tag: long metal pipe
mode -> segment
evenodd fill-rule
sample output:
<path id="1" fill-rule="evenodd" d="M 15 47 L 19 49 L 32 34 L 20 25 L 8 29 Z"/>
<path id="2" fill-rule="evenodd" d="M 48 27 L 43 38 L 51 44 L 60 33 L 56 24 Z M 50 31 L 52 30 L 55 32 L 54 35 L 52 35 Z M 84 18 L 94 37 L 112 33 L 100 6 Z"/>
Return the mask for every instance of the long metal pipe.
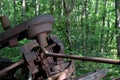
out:
<path id="1" fill-rule="evenodd" d="M 0 75 L 1 75 L 7 72 L 8 71 L 13 69 L 23 64 L 24 62 L 24 60 L 21 60 L 17 62 L 1 70 L 0 71 Z"/>
<path id="2" fill-rule="evenodd" d="M 66 58 L 78 60 L 89 61 L 98 62 L 102 63 L 106 63 L 111 64 L 120 65 L 120 60 L 116 60 L 103 58 L 89 57 L 82 56 L 74 55 L 68 55 L 64 54 L 52 53 L 46 53 L 47 56 L 55 57 Z"/>
<path id="3" fill-rule="evenodd" d="M 120 65 L 120 60 L 116 60 L 103 58 L 89 57 L 82 56 L 74 55 L 58 54 L 59 53 L 45 53 L 46 56 L 50 57 L 54 57 L 65 58 L 77 60 L 88 61 L 98 62 L 102 63 L 106 63 L 111 64 Z M 24 62 L 24 60 L 20 60 L 20 61 L 13 64 L 9 66 L 4 69 L 3 68 L 0 72 L 0 76 L 1 75 L 12 69 L 13 69 L 23 64 Z"/>

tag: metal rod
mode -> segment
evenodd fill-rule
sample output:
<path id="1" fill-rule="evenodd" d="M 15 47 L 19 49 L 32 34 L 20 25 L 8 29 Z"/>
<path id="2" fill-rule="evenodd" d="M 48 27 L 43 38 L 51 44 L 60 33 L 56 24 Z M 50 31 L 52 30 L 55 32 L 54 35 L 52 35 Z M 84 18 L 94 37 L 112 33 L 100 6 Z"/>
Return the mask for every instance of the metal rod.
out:
<path id="1" fill-rule="evenodd" d="M 107 59 L 103 58 L 89 57 L 84 57 L 86 56 L 82 57 L 84 56 L 72 55 L 61 54 L 53 53 L 45 53 L 47 57 L 48 56 L 53 57 L 66 58 L 78 60 L 89 61 L 98 62 L 102 63 L 106 63 L 111 64 L 120 65 L 120 60 Z M 13 69 L 23 64 L 24 62 L 24 60 L 20 60 L 20 61 L 13 64 L 5 68 L 0 71 L 0 75 L 1 75 L 7 72 L 8 71 Z"/>
<path id="2" fill-rule="evenodd" d="M 82 57 L 84 56 L 72 55 L 61 54 L 53 53 L 46 53 L 46 56 L 57 57 L 62 58 L 66 58 L 78 60 L 89 61 L 97 62 L 104 63 L 113 64 L 120 65 L 120 60 L 107 59 L 103 58 L 91 57 L 84 57 L 86 56 Z"/>
<path id="3" fill-rule="evenodd" d="M 13 69 L 23 64 L 24 62 L 24 60 L 20 60 L 20 61 L 13 64 L 1 70 L 0 71 L 0 75 L 1 75 L 7 72 L 8 71 Z"/>

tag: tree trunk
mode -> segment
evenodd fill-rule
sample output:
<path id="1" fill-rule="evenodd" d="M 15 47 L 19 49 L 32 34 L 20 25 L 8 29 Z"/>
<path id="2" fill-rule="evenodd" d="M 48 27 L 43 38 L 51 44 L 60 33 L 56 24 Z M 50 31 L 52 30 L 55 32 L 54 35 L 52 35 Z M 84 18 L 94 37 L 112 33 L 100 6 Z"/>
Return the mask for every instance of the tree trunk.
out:
<path id="1" fill-rule="evenodd" d="M 99 4 L 98 6 L 99 0 L 96 0 L 95 8 L 95 12 L 93 13 L 97 14 L 98 12 L 98 8 Z"/>
<path id="2" fill-rule="evenodd" d="M 107 51 L 107 49 L 110 37 L 110 30 L 108 30 L 107 31 L 106 37 L 105 40 L 106 38 L 105 43 L 105 51 Z M 108 29 L 110 28 L 110 20 L 108 16 L 107 25 Z"/>
<path id="3" fill-rule="evenodd" d="M 25 21 L 26 19 L 25 11 L 26 5 L 26 1 L 24 0 L 22 0 L 22 20 Z"/>
<path id="4" fill-rule="evenodd" d="M 96 31 L 97 27 L 96 29 L 97 23 L 96 24 L 97 20 L 97 16 L 98 12 L 99 8 L 98 10 L 99 4 L 99 0 L 96 0 L 95 3 L 94 14 L 93 14 L 95 18 L 94 22 L 93 20 L 92 22 L 93 26 L 96 26 L 92 28 L 91 32 L 93 35 L 97 35 L 95 34 L 97 30 Z M 91 44 L 90 49 L 90 50 L 94 50 L 94 44 Z M 93 41 L 92 43 L 94 43 Z M 90 22 L 90 24 L 91 24 L 91 23 Z"/>
<path id="5" fill-rule="evenodd" d="M 15 24 L 16 22 L 16 0 L 14 0 L 13 4 L 14 8 L 14 25 L 17 25 Z"/>
<path id="6" fill-rule="evenodd" d="M 81 37 L 83 38 L 82 41 L 83 41 L 82 44 L 82 52 L 85 53 L 87 48 L 86 39 L 88 38 L 85 36 L 89 36 L 85 34 L 88 34 L 87 30 L 88 32 L 87 26 L 88 28 L 88 23 L 87 25 L 85 24 L 89 22 L 87 21 L 86 21 L 88 17 L 87 10 L 86 12 L 87 4 L 87 0 L 84 0 L 82 6 L 84 7 L 82 7 L 81 20 L 81 27 L 84 27 L 82 28 L 83 32 L 83 33 Z"/>
<path id="7" fill-rule="evenodd" d="M 102 21 L 103 19 L 102 24 L 101 36 L 100 43 L 100 47 L 102 54 L 104 51 L 104 29 L 106 16 L 106 6 L 107 0 L 104 0 L 103 5 L 104 3 L 103 7 L 104 5 L 104 11 L 102 19 Z"/>
<path id="8" fill-rule="evenodd" d="M 115 8 L 116 18 L 115 23 L 116 33 L 118 36 L 119 32 L 118 34 L 118 29 L 120 29 L 120 0 L 115 0 Z M 117 54 L 120 58 L 120 47 L 119 49 L 120 43 L 120 36 L 118 37 L 117 38 L 117 44 L 118 54 Z"/>
<path id="9" fill-rule="evenodd" d="M 4 2 L 0 1 L 0 16 L 3 16 L 3 3 Z"/>
<path id="10" fill-rule="evenodd" d="M 95 26 L 93 30 L 92 28 L 92 34 L 95 34 L 96 28 L 96 22 L 97 16 L 96 16 L 98 13 L 98 9 L 99 11 L 98 6 L 99 6 L 98 3 L 99 5 L 99 0 L 96 0 L 95 6 L 95 10 L 94 8 L 95 12 L 94 10 L 95 20 L 93 22 L 94 26 Z"/>
<path id="11" fill-rule="evenodd" d="M 39 13 L 39 9 L 40 3 L 39 5 L 39 0 L 36 0 L 35 3 L 36 4 L 35 15 L 38 15 Z"/>
<path id="12" fill-rule="evenodd" d="M 59 12 L 58 13 L 60 21 L 61 21 L 61 18 L 63 14 L 62 9 L 63 11 L 62 6 L 62 0 L 58 0 L 57 3 L 57 5 L 56 5 Z"/>
<path id="13" fill-rule="evenodd" d="M 50 0 L 50 10 L 51 14 L 53 14 L 54 16 L 55 8 L 55 0 Z M 58 5 L 60 5 L 59 3 Z"/>
<path id="14" fill-rule="evenodd" d="M 85 27 L 86 35 L 86 39 L 88 37 L 90 32 L 89 25 L 88 12 L 87 7 L 88 9 L 88 0 L 86 0 L 84 1 L 84 5 L 85 9 L 84 7 L 85 11 L 84 10 L 85 14 Z"/>
<path id="15" fill-rule="evenodd" d="M 66 1 L 67 0 L 63 0 L 63 5 L 64 9 L 62 10 L 64 10 L 64 14 L 66 17 L 66 22 L 65 20 L 66 28 L 66 35 L 68 42 L 68 43 L 70 46 L 71 48 L 72 46 L 70 35 L 70 25 L 71 27 L 70 22 L 70 14 L 72 11 L 74 7 L 75 1 L 76 0 L 70 0 L 70 1 L 69 5 Z"/>

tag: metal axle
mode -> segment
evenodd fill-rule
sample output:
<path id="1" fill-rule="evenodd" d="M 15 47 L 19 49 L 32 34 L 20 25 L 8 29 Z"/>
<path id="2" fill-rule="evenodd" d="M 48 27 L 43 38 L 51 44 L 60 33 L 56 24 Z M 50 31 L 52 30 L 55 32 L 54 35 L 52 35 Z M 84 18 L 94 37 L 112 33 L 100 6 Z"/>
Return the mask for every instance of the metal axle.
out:
<path id="1" fill-rule="evenodd" d="M 88 57 L 75 55 L 68 55 L 64 54 L 50 53 L 45 53 L 46 56 L 50 57 L 54 57 L 65 58 L 77 60 L 90 61 L 95 62 L 106 63 L 111 64 L 120 65 L 120 60 L 107 59 L 103 58 L 92 57 Z M 0 75 L 6 72 L 19 66 L 23 64 L 24 62 L 24 60 L 22 60 L 20 61 L 15 63 L 10 66 L 9 66 L 6 68 L 0 71 Z"/>
<path id="2" fill-rule="evenodd" d="M 104 63 L 112 64 L 119 65 L 120 64 L 120 60 L 116 60 L 103 58 L 92 57 L 88 57 L 75 55 L 68 55 L 64 54 L 50 53 L 46 53 L 47 56 L 56 57 L 65 58 L 77 60 L 90 61 Z"/>

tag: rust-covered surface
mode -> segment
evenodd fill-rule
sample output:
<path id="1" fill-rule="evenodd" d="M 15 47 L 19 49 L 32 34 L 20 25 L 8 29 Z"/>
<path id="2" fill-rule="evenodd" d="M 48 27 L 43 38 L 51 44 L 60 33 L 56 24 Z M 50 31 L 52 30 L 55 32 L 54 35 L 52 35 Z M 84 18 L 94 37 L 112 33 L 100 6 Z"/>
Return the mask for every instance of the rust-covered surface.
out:
<path id="1" fill-rule="evenodd" d="M 0 71 L 0 76 L 2 76 L 5 72 L 7 76 L 8 75 L 9 75 L 8 71 L 9 73 L 11 70 L 15 70 L 14 71 L 20 68 L 22 68 L 22 66 L 27 67 L 28 71 L 29 71 L 27 74 L 28 79 L 35 80 L 42 80 L 46 79 L 53 80 L 57 79 L 60 80 L 65 79 L 69 79 L 71 75 L 74 71 L 74 66 L 73 61 L 63 61 L 65 60 L 60 58 L 54 57 L 50 57 L 45 54 L 44 49 L 48 52 L 51 52 L 56 54 L 60 54 L 60 53 L 64 54 L 64 47 L 63 45 L 57 36 L 51 35 L 52 36 L 47 35 L 52 31 L 52 24 L 54 21 L 54 19 L 52 15 L 39 15 L 41 16 L 37 16 L 18 25 L 12 28 L 10 28 L 10 24 L 8 18 L 3 16 L 1 19 L 2 24 L 5 31 L 4 32 L 0 34 L 0 47 L 1 49 L 6 47 L 9 46 L 13 46 L 11 47 L 18 45 L 18 41 L 23 39 L 26 38 L 31 39 L 32 41 L 21 46 L 20 49 L 21 52 L 23 56 L 23 60 L 17 61 L 19 62 L 14 63 L 7 67 L 1 70 Z"/>
<path id="2" fill-rule="evenodd" d="M 20 40 L 26 38 L 29 40 L 33 40 L 31 41 L 32 42 L 26 43 L 20 47 L 20 50 L 23 56 L 23 59 L 17 62 L 15 62 L 0 70 L 0 80 L 6 80 L 6 76 L 8 76 L 10 72 L 14 73 L 10 76 L 13 76 L 9 79 L 7 80 L 17 80 L 15 72 L 19 69 L 21 69 L 21 75 L 26 75 L 26 80 L 28 79 L 31 80 L 46 80 L 44 79 L 51 80 L 71 80 L 69 79 L 76 80 L 98 80 L 106 75 L 106 71 L 101 70 L 90 74 L 83 77 L 71 78 L 75 68 L 73 61 L 70 59 L 88 61 L 99 62 L 104 63 L 115 64 L 119 65 L 120 64 L 120 60 L 116 60 L 101 58 L 90 57 L 86 57 L 71 55 L 65 55 L 64 52 L 64 47 L 62 43 L 58 37 L 54 35 L 49 35 L 49 34 L 52 30 L 52 25 L 54 21 L 54 17 L 51 15 L 39 15 L 26 21 L 12 28 L 11 29 L 10 23 L 8 18 L 3 16 L 1 18 L 0 16 L 1 22 L 5 31 L 4 32 L 0 34 L 0 49 L 4 48 L 8 46 L 13 47 L 18 45 Z M 63 58 L 68 58 L 68 60 L 64 60 Z M 6 75 L 3 75 L 4 74 Z"/>

